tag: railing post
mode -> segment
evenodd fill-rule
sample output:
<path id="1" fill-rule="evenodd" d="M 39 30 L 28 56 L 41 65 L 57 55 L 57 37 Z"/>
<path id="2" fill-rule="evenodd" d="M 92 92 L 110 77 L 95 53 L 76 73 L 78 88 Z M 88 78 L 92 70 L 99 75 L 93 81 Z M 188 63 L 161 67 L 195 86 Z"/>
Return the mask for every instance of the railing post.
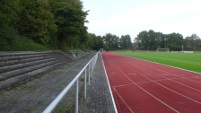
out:
<path id="1" fill-rule="evenodd" d="M 87 91 L 86 83 L 87 79 L 86 81 L 87 77 L 87 68 L 86 66 L 85 70 L 84 83 L 84 97 L 86 101 L 86 89 Z"/>
<path id="2" fill-rule="evenodd" d="M 88 83 L 90 87 L 90 80 L 91 68 L 90 64 L 92 63 L 89 63 L 89 67 L 88 74 L 89 72 L 88 79 Z"/>
<path id="3" fill-rule="evenodd" d="M 91 75 L 92 77 L 93 67 L 94 56 L 91 62 Z"/>
<path id="4" fill-rule="evenodd" d="M 76 84 L 76 89 L 75 102 L 75 113 L 78 113 L 78 107 L 79 109 L 78 105 L 78 101 L 79 89 L 79 79 L 77 79 Z"/>

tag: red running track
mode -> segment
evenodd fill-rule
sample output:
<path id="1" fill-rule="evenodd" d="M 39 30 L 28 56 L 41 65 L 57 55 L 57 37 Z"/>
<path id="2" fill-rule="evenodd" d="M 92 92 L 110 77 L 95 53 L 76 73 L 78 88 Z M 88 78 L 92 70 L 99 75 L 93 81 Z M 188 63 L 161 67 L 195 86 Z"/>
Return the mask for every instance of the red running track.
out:
<path id="1" fill-rule="evenodd" d="M 166 66 L 137 59 L 129 57 L 118 55 L 114 53 L 110 52 L 104 52 L 102 55 L 104 63 L 109 80 L 113 94 L 116 105 L 119 113 L 137 113 L 141 112 L 148 113 L 176 113 L 174 112 L 181 113 L 201 113 L 201 74 L 198 74 L 186 71 L 171 67 Z"/>

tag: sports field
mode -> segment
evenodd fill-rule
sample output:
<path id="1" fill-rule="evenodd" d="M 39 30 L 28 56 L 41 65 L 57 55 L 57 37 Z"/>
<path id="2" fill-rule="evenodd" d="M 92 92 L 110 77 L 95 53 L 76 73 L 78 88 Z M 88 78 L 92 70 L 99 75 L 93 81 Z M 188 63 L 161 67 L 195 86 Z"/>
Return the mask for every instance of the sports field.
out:
<path id="1" fill-rule="evenodd" d="M 201 73 L 201 53 L 173 53 L 157 52 L 115 52 L 119 54 L 128 56 L 142 59 L 150 61 L 159 63 L 173 66 L 181 68 L 192 71 Z"/>

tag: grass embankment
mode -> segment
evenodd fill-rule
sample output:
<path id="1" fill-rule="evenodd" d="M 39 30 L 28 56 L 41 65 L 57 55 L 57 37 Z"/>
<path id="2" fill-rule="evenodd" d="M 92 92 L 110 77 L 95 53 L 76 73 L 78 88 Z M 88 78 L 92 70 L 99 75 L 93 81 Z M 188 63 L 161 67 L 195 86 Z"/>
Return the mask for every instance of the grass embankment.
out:
<path id="1" fill-rule="evenodd" d="M 119 54 L 128 56 L 142 59 L 150 61 L 159 63 L 173 66 L 189 70 L 197 72 L 201 72 L 201 53 L 195 53 L 191 54 L 185 53 L 165 53 L 149 52 L 116 52 Z"/>
<path id="2" fill-rule="evenodd" d="M 0 43 L 0 51 L 39 51 L 50 50 L 50 48 L 40 44 L 38 44 L 34 42 L 33 41 L 23 37 L 16 37 L 18 38 L 14 38 L 12 41 L 8 42 L 7 41 L 3 42 Z"/>
<path id="3" fill-rule="evenodd" d="M 10 27 L 6 25 L 2 25 L 1 27 L 0 25 L 0 51 L 37 51 L 50 50 L 50 47 L 45 46 L 41 44 L 39 44 L 28 38 L 23 36 L 20 36 L 18 32 L 12 27 Z"/>

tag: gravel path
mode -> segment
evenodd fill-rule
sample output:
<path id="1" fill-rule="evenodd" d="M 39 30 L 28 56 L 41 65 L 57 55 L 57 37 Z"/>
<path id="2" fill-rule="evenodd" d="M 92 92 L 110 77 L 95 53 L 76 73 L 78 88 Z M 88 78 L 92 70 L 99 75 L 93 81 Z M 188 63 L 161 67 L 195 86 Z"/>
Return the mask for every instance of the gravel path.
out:
<path id="1" fill-rule="evenodd" d="M 39 113 L 43 111 L 51 102 L 64 88 L 74 77 L 92 57 L 95 54 L 91 54 L 86 56 L 79 59 L 77 59 L 55 70 L 43 75 L 24 84 L 22 84 L 14 88 L 7 90 L 2 90 L 0 93 L 0 113 Z M 73 100 L 73 98 L 69 97 L 65 97 L 55 112 L 59 112 L 63 110 L 63 109 L 59 108 L 65 105 L 66 107 L 66 103 L 70 103 L 70 100 Z M 71 91 L 68 93 L 72 93 L 75 91 Z"/>
<path id="2" fill-rule="evenodd" d="M 110 94 L 109 89 L 105 72 L 103 65 L 102 58 L 100 54 L 99 56 L 93 73 L 90 87 L 88 87 L 87 92 L 87 100 L 85 101 L 81 100 L 81 111 L 79 112 L 88 113 L 115 113 L 114 107 L 112 102 L 112 98 Z"/>

